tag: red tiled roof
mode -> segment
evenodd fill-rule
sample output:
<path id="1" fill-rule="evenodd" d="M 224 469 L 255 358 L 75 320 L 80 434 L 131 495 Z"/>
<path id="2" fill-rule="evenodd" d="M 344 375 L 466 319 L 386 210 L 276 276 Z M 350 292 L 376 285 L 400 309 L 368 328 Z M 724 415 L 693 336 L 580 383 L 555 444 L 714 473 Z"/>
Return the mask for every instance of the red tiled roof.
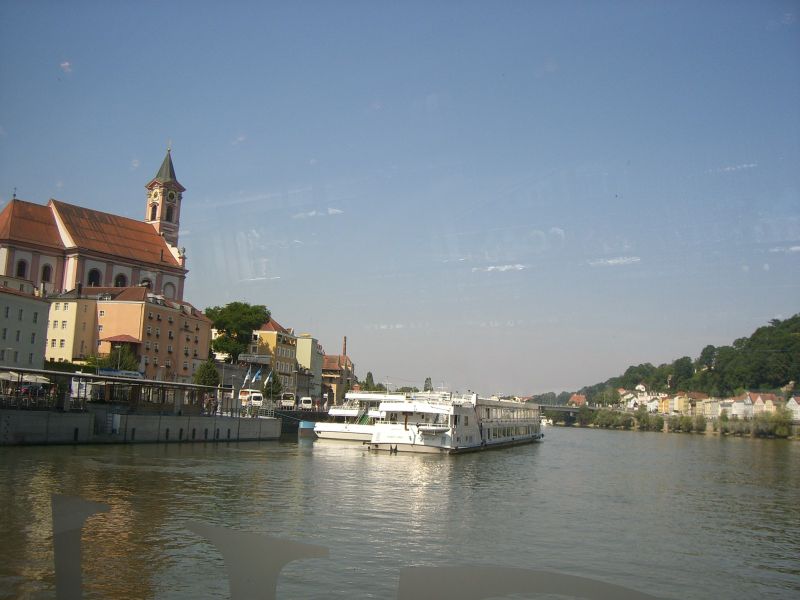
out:
<path id="1" fill-rule="evenodd" d="M 63 245 L 52 212 L 49 207 L 13 198 L 0 213 L 0 240 L 47 246 L 58 249 L 63 251 Z"/>
<path id="2" fill-rule="evenodd" d="M 576 406 L 582 406 L 586 404 L 586 399 L 585 395 L 577 394 L 573 394 L 570 398 L 567 404 L 572 404 Z"/>
<path id="3" fill-rule="evenodd" d="M 260 331 L 273 331 L 286 334 L 290 334 L 289 330 L 288 330 L 282 326 L 276 321 L 270 317 L 270 320 L 266 323 L 261 326 Z"/>
<path id="4" fill-rule="evenodd" d="M 134 260 L 161 266 L 181 267 L 179 262 L 172 253 L 167 243 L 150 224 L 132 219 L 65 203 L 51 199 L 49 204 L 60 218 L 76 247 L 83 249 L 116 256 L 128 257 Z"/>
<path id="5" fill-rule="evenodd" d="M 149 223 L 69 204 L 52 199 L 46 207 L 17 199 L 12 199 L 0 213 L 0 240 L 43 246 L 63 251 L 74 248 L 121 257 L 162 267 L 182 268 L 180 263 L 172 253 L 168 244 Z M 72 243 L 62 237 L 57 224 L 58 218 L 63 223 L 66 234 L 72 239 Z"/>
<path id="6" fill-rule="evenodd" d="M 101 341 L 110 342 L 130 343 L 134 343 L 138 344 L 142 341 L 138 339 L 126 334 L 122 334 L 120 335 L 110 336 L 105 338 L 101 338 Z"/>
<path id="7" fill-rule="evenodd" d="M 340 369 L 346 365 L 350 368 L 352 368 L 352 362 L 348 356 L 336 355 L 323 355 L 323 369 L 333 370 Z"/>

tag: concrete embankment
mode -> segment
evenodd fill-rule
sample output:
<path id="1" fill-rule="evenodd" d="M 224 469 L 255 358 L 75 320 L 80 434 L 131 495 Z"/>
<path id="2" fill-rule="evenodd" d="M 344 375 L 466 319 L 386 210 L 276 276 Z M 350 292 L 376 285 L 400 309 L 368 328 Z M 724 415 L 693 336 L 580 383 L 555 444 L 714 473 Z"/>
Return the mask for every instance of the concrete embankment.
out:
<path id="1" fill-rule="evenodd" d="M 195 416 L 132 414 L 108 414 L 101 422 L 94 413 L 68 413 L 44 411 L 2 410 L 0 414 L 0 445 L 20 445 L 118 443 L 247 441 L 275 440 L 281 436 L 281 420 L 269 418 L 245 418 L 214 416 Z"/>

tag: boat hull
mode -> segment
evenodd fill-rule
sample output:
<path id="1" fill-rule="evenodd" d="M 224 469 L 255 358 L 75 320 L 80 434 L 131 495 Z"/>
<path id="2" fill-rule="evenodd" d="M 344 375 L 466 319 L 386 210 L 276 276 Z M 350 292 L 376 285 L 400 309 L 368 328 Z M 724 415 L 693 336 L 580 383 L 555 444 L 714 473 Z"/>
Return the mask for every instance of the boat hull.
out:
<path id="1" fill-rule="evenodd" d="M 323 423 L 315 423 L 314 432 L 319 439 L 355 441 L 369 442 L 372 438 L 374 430 L 374 425 L 367 425 L 340 423 Z"/>
<path id="2" fill-rule="evenodd" d="M 399 442 L 395 443 L 386 442 L 380 443 L 371 442 L 366 446 L 372 451 L 386 451 L 392 453 L 406 452 L 417 453 L 456 454 L 506 448 L 514 446 L 535 443 L 543 441 L 543 434 L 539 434 L 528 437 L 514 438 L 506 440 L 500 440 L 478 445 L 463 446 L 451 447 L 439 445 L 431 445 Z"/>

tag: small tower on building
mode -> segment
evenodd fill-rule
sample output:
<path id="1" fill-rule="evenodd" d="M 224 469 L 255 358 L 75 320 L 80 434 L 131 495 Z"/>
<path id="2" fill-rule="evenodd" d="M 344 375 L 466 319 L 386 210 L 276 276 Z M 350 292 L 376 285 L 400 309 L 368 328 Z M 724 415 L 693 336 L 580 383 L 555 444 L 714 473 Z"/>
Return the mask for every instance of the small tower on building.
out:
<path id="1" fill-rule="evenodd" d="M 168 148 L 167 153 L 157 174 L 145 187 L 148 191 L 147 196 L 145 221 L 153 226 L 171 246 L 177 247 L 179 234 L 179 222 L 182 193 L 186 189 L 177 181 L 171 157 L 171 149 Z"/>

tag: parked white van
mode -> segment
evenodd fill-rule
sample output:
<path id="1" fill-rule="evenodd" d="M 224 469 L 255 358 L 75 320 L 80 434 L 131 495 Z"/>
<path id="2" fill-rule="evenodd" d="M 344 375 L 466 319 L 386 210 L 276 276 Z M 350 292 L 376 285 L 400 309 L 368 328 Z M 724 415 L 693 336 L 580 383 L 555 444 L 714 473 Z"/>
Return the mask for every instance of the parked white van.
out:
<path id="1" fill-rule="evenodd" d="M 301 397 L 300 402 L 300 409 L 303 410 L 313 410 L 313 402 L 311 397 Z"/>

